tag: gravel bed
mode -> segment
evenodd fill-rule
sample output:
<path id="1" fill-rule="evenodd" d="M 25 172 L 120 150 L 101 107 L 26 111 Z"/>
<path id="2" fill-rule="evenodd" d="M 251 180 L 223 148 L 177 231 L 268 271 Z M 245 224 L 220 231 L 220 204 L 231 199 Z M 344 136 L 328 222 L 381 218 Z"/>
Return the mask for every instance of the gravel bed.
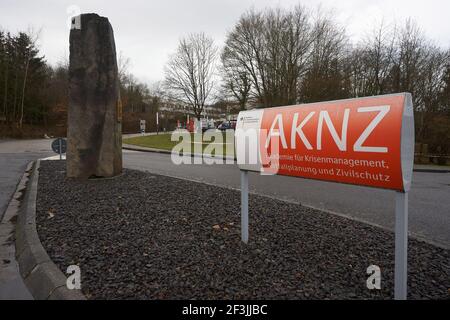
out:
<path id="1" fill-rule="evenodd" d="M 110 179 L 82 182 L 65 178 L 65 161 L 41 161 L 37 203 L 37 225 L 40 239 L 51 257 L 64 273 L 68 265 L 77 264 L 81 270 L 82 292 L 90 299 L 359 299 L 393 299 L 394 234 L 369 225 L 301 206 L 260 196 L 250 195 L 250 242 L 245 246 L 240 240 L 240 193 L 236 191 L 169 177 L 125 169 L 122 176 Z M 409 299 L 450 299 L 450 251 L 410 238 L 409 245 Z M 381 290 L 369 290 L 366 286 L 366 268 L 372 264 L 381 267 Z"/>

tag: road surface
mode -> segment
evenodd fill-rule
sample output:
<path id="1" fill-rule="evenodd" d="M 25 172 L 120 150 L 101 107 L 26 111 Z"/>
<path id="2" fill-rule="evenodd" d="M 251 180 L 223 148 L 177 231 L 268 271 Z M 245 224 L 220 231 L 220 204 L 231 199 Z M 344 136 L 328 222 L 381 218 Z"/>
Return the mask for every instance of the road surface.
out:
<path id="1" fill-rule="evenodd" d="M 45 157 L 51 154 L 49 140 L 0 140 L 0 221 L 2 221 L 5 211 L 18 183 L 24 172 L 28 163 L 36 158 Z M 7 299 L 14 299 L 27 300 L 33 298 L 26 288 L 20 275 L 16 261 L 13 261 L 15 254 L 14 242 L 10 241 L 12 232 L 7 223 L 0 225 L 0 300 Z"/>
<path id="2" fill-rule="evenodd" d="M 313 207 L 330 211 L 359 220 L 378 225 L 393 230 L 394 226 L 394 192 L 369 188 L 288 177 L 278 176 L 260 176 L 250 172 L 250 191 L 256 193 L 296 202 Z M 414 172 L 412 188 L 409 199 L 409 228 L 411 235 L 450 248 L 450 173 L 434 173 Z M 124 150 L 124 167 L 148 171 L 153 173 L 167 175 L 209 183 L 227 187 L 239 188 L 239 171 L 235 165 L 175 165 L 171 162 L 170 155 L 152 153 L 129 151 Z M 50 147 L 51 140 L 44 140 L 0 141 L 0 215 L 2 215 L 27 162 L 37 158 L 52 155 Z M 234 203 L 229 206 L 235 206 L 238 211 L 239 203 Z"/>
<path id="3" fill-rule="evenodd" d="M 52 140 L 43 139 L 41 140 L 0 140 L 0 222 L 2 218 L 10 199 L 12 196 L 19 181 L 23 174 L 27 164 L 35 159 L 52 155 L 51 144 Z"/>

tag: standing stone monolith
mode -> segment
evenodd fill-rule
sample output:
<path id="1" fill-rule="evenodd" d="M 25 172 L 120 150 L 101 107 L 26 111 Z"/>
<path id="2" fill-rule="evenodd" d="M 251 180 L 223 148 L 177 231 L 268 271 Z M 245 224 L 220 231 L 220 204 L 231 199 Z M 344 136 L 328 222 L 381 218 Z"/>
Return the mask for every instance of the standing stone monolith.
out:
<path id="1" fill-rule="evenodd" d="M 122 172 L 122 144 L 121 125 L 122 109 L 120 98 L 118 70 L 113 30 L 107 18 L 94 14 L 83 14 L 73 18 L 70 34 L 69 98 L 68 119 L 67 176 L 72 178 L 109 177 L 116 176 Z"/>

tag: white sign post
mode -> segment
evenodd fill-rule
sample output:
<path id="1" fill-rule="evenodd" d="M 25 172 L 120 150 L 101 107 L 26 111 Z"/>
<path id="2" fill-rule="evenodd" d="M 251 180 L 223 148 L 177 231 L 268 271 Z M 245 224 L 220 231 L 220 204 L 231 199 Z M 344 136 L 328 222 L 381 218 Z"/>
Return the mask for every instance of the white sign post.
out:
<path id="1" fill-rule="evenodd" d="M 160 113 L 156 112 L 156 123 L 157 135 L 159 132 L 159 114 Z"/>
<path id="2" fill-rule="evenodd" d="M 408 234 L 408 193 L 396 192 L 395 207 L 395 262 L 394 285 L 394 297 L 398 300 L 407 300 L 407 256 Z"/>
<path id="3" fill-rule="evenodd" d="M 249 235 L 248 230 L 248 175 L 248 171 L 244 170 L 240 170 L 241 182 L 241 238 L 244 243 L 248 242 Z"/>
<path id="4" fill-rule="evenodd" d="M 241 239 L 246 244 L 249 239 L 248 222 L 248 171 L 298 177 L 395 190 L 395 256 L 394 297 L 399 300 L 407 299 L 407 255 L 408 233 L 408 194 L 411 184 L 414 154 L 414 121 L 411 95 L 407 93 L 397 94 L 282 107 L 241 111 L 238 117 L 235 134 L 236 152 L 237 163 L 241 172 Z"/>

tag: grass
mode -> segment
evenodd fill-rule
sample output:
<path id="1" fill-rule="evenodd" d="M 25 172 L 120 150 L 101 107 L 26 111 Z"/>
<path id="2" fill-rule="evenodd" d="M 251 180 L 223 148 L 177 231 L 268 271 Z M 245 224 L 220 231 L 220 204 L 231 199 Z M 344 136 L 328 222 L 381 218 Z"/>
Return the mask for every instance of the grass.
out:
<path id="1" fill-rule="evenodd" d="M 182 141 L 180 137 L 178 141 L 171 141 L 171 134 L 159 134 L 157 135 L 152 135 L 129 138 L 123 140 L 124 144 L 136 145 L 137 146 L 150 148 L 167 150 L 171 150 Z M 201 149 L 204 155 L 214 155 L 225 155 L 234 157 L 234 136 L 232 140 L 226 141 L 225 133 L 221 132 L 223 144 L 215 144 L 216 147 L 212 149 L 213 145 L 210 145 L 211 141 L 200 141 L 199 139 L 195 140 L 194 134 L 190 133 L 191 145 L 191 153 L 196 153 L 200 150 L 199 144 L 201 144 Z M 233 144 L 233 146 L 227 154 L 226 146 L 225 142 Z M 189 150 L 185 150 L 186 148 L 182 150 L 188 153 Z M 214 138 L 212 138 L 212 143 L 214 143 Z"/>
<path id="2" fill-rule="evenodd" d="M 129 138 L 123 140 L 123 143 L 128 144 L 135 145 L 143 147 L 154 148 L 158 149 L 171 150 L 177 143 L 176 141 L 174 142 L 171 141 L 171 134 L 159 134 L 157 135 L 153 135 L 137 137 Z"/>

